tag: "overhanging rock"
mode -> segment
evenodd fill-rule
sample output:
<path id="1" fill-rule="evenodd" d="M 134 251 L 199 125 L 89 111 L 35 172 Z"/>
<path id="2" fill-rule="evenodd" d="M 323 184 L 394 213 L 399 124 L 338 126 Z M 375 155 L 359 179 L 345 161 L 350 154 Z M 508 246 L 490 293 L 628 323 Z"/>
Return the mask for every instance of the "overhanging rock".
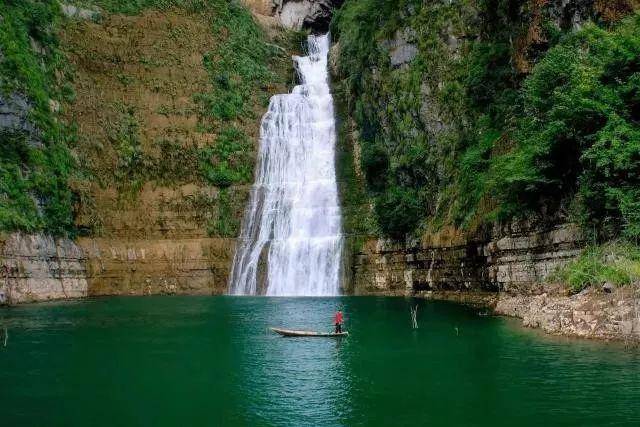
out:
<path id="1" fill-rule="evenodd" d="M 328 31 L 330 22 L 333 14 L 333 10 L 341 6 L 344 0 L 244 0 L 244 3 L 256 14 L 276 17 L 282 26 L 286 28 L 299 30 L 302 29 L 310 29 L 316 33 L 325 33 Z"/>

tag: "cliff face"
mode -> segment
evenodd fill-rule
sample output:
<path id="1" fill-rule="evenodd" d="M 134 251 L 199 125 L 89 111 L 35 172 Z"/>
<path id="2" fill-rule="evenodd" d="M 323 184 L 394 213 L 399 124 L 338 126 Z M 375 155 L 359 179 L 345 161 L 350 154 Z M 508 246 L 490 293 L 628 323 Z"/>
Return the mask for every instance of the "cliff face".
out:
<path id="1" fill-rule="evenodd" d="M 624 54 L 594 58 L 584 52 L 606 51 L 636 44 L 629 34 L 636 32 L 637 16 L 619 21 L 639 7 L 636 1 L 497 1 L 459 2 L 371 1 L 347 1 L 337 13 L 331 28 L 335 39 L 331 61 L 341 121 L 338 161 L 346 234 L 384 236 L 399 242 L 428 239 L 444 230 L 452 229 L 468 241 L 491 242 L 510 237 L 512 224 L 530 223 L 529 233 L 545 233 L 551 228 L 565 229 L 577 224 L 590 233 L 589 239 L 634 236 L 638 204 L 628 201 L 637 198 L 636 161 L 628 162 L 616 179 L 605 178 L 613 170 L 598 167 L 621 154 L 608 149 L 617 137 L 610 131 L 617 116 L 633 117 L 634 105 L 610 116 L 576 106 L 583 102 L 612 112 L 617 102 L 602 95 L 622 90 L 634 72 L 608 87 L 601 86 L 610 67 Z M 638 145 L 631 142 L 620 151 L 637 154 Z M 490 259 L 474 259 L 466 264 L 491 263 Z M 506 230 L 489 237 L 486 230 Z M 624 124 L 636 130 L 634 119 Z M 486 253 L 485 247 L 470 252 Z M 619 194 L 618 200 L 604 195 Z"/>
<path id="2" fill-rule="evenodd" d="M 466 237 L 453 230 L 443 231 L 422 240 L 410 241 L 405 244 L 386 240 L 368 240 L 355 255 L 351 274 L 353 293 L 358 294 L 389 294 L 412 295 L 436 291 L 498 291 L 522 293 L 532 292 L 538 284 L 542 283 L 564 263 L 579 254 L 585 243 L 579 229 L 571 225 L 513 224 L 508 227 L 497 227 L 485 236 Z"/>
<path id="3" fill-rule="evenodd" d="M 637 32 L 638 19 L 632 16 L 636 1 L 532 1 L 484 0 L 475 2 L 360 1 L 346 1 L 333 19 L 335 92 L 343 107 L 344 134 L 361 172 L 358 177 L 365 191 L 377 232 L 397 239 L 436 231 L 446 225 L 473 231 L 500 221 L 520 220 L 535 215 L 565 217 L 565 221 L 579 222 L 602 237 L 635 236 L 639 205 L 628 201 L 637 198 L 636 161 L 626 164 L 616 180 L 605 178 L 609 172 L 598 167 L 617 155 L 611 149 L 617 117 L 626 117 L 624 126 L 637 130 L 634 113 L 636 107 L 606 98 L 605 93 L 621 93 L 635 72 L 623 73 L 616 84 L 606 76 L 621 56 L 612 52 L 634 45 L 632 33 Z M 603 108 L 599 112 L 575 106 L 590 104 Z M 638 151 L 633 143 L 620 151 Z M 361 233 L 363 227 L 346 232 Z M 602 196 L 616 193 L 620 198 Z"/>
<path id="4" fill-rule="evenodd" d="M 10 233 L 11 227 L 4 228 L 2 262 L 6 272 L 2 286 L 5 301 L 22 302 L 91 295 L 175 293 L 218 294 L 225 292 L 237 234 L 253 175 L 260 119 L 272 94 L 284 91 L 292 73 L 288 51 L 297 37 L 274 27 L 267 34 L 253 20 L 249 12 L 237 4 L 221 0 L 201 4 L 163 3 L 91 2 L 75 5 L 44 2 L 50 13 L 43 22 L 28 24 L 56 34 L 24 45 L 22 51 L 12 52 L 17 60 L 33 57 L 47 64 L 53 60 L 39 51 L 51 52 L 69 63 L 69 80 L 47 81 L 53 87 L 64 84 L 72 96 L 51 99 L 42 115 L 63 127 L 68 138 L 60 143 L 74 158 L 64 185 L 73 197 L 73 211 L 67 216 L 75 222 L 67 233 L 74 238 L 52 238 L 48 227 L 35 234 Z M 48 149 L 49 141 L 42 141 L 42 123 L 32 121 L 34 104 L 29 96 L 16 93 L 0 98 L 0 137 L 7 129 L 34 152 Z M 27 5 L 4 10 L 19 22 L 32 12 Z M 30 169 L 11 156 L 11 167 Z M 29 79 L 13 70 L 17 81 Z M 45 209 L 34 206 L 35 218 Z M 80 284 L 66 283 L 73 278 Z M 6 217 L 0 208 L 0 220 Z"/>
<path id="5" fill-rule="evenodd" d="M 88 287 L 86 265 L 86 258 L 82 249 L 74 242 L 68 239 L 62 238 L 55 239 L 49 236 L 37 235 L 27 235 L 16 233 L 1 241 L 0 247 L 0 257 L 2 261 L 2 266 L 0 282 L 0 304 L 5 303 L 13 304 L 54 299 L 78 298 L 88 296 Z"/>
<path id="6" fill-rule="evenodd" d="M 225 125 L 208 119 L 197 96 L 215 91 L 202 60 L 222 42 L 212 35 L 206 15 L 177 10 L 161 12 L 150 10 L 134 16 L 110 15 L 99 22 L 79 21 L 68 23 L 61 35 L 62 45 L 76 69 L 74 86 L 77 94 L 76 102 L 67 106 L 67 119 L 78 124 L 79 141 L 76 151 L 94 180 L 83 183 L 81 190 L 86 202 L 80 205 L 76 225 L 88 235 L 79 241 L 88 259 L 87 274 L 90 295 L 117 294 L 187 293 L 203 294 L 223 293 L 234 248 L 233 233 L 241 215 L 248 188 L 243 184 L 221 189 L 206 181 L 198 172 L 201 162 L 216 160 L 206 157 L 206 149 L 219 143 L 219 133 Z M 243 124 L 248 138 L 255 138 L 259 121 L 252 119 Z M 253 156 L 253 150 L 248 146 L 247 156 Z"/>
<path id="7" fill-rule="evenodd" d="M 475 132 L 489 132 L 475 126 L 473 121 L 490 119 L 489 106 L 480 119 L 470 103 L 475 91 L 497 92 L 496 84 L 467 74 L 476 60 L 477 50 L 488 49 L 491 61 L 480 64 L 481 72 L 508 80 L 507 85 L 516 85 L 517 75 L 526 74 L 549 46 L 549 39 L 542 27 L 571 32 L 602 15 L 601 9 L 591 1 L 557 2 L 480 2 L 472 4 L 433 2 L 428 5 L 408 1 L 395 4 L 380 1 L 378 9 L 371 9 L 371 4 L 346 2 L 334 23 L 337 41 L 332 50 L 332 69 L 342 122 L 338 160 L 347 235 L 390 236 L 385 239 L 353 239 L 350 270 L 351 288 L 355 294 L 399 294 L 406 295 L 443 291 L 530 291 L 560 267 L 577 256 L 586 243 L 579 227 L 571 222 L 565 212 L 528 212 L 525 219 L 484 222 L 479 215 L 496 208 L 486 196 L 461 220 L 454 211 L 473 202 L 473 189 L 457 186 L 467 165 L 464 150 L 473 142 Z M 490 132 L 500 143 L 509 137 L 506 128 L 502 137 L 496 129 Z M 478 169 L 472 179 L 477 184 L 488 177 Z M 496 147 L 483 155 L 484 161 L 505 148 Z M 405 238 L 407 228 L 418 228 L 410 237 Z M 485 104 L 498 101 L 490 97 L 483 100 Z"/>
<path id="8" fill-rule="evenodd" d="M 164 294 L 212 295 L 225 293 L 235 248 L 235 239 L 211 238 L 142 239 L 138 240 L 124 239 L 93 239 L 81 238 L 78 243 L 84 253 L 88 295 L 141 295 Z"/>
<path id="9" fill-rule="evenodd" d="M 65 238 L 54 238 L 48 235 L 15 233 L 2 238 L 1 246 L 0 304 L 15 304 L 60 299 L 79 298 L 88 296 L 174 294 L 205 295 L 226 293 L 229 272 L 234 253 L 235 239 L 216 238 L 153 240 L 80 238 L 76 241 Z"/>

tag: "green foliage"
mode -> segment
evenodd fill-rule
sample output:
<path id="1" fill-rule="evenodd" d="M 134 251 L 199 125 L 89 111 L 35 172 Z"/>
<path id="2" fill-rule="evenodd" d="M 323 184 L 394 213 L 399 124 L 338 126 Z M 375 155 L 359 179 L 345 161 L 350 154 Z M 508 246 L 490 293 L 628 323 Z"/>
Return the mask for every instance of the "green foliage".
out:
<path id="1" fill-rule="evenodd" d="M 242 115 L 246 114 L 245 100 L 241 94 L 229 88 L 229 92 L 219 88 L 219 93 L 211 94 L 195 94 L 194 99 L 203 106 L 205 113 L 218 120 L 225 121 L 232 120 Z"/>
<path id="2" fill-rule="evenodd" d="M 355 162 L 354 142 L 349 132 L 349 120 L 345 117 L 346 111 L 345 105 L 337 101 L 336 108 L 339 135 L 336 145 L 336 171 L 341 208 L 343 233 L 348 236 L 367 236 L 375 234 L 377 227 L 371 211 L 370 203 L 365 190 L 365 184 L 362 179 L 357 173 L 357 166 Z M 356 245 L 363 243 L 362 241 L 350 241 Z"/>
<path id="3" fill-rule="evenodd" d="M 185 146 L 184 142 L 167 139 L 161 139 L 155 143 L 158 155 L 150 158 L 150 171 L 151 173 L 149 178 L 164 186 L 170 186 L 179 183 L 198 182 L 203 180 L 199 170 L 199 163 L 200 149 L 194 144 L 189 146 Z"/>
<path id="4" fill-rule="evenodd" d="M 375 210 L 380 226 L 384 229 L 386 234 L 394 238 L 404 238 L 408 230 L 414 230 L 420 220 L 422 206 L 418 192 L 410 188 L 396 187 L 391 187 L 391 189 L 377 198 L 375 205 Z"/>
<path id="5" fill-rule="evenodd" d="M 590 25 L 549 51 L 524 83 L 523 92 L 525 108 L 518 120 L 515 136 L 518 143 L 513 151 L 496 159 L 493 172 L 495 184 L 501 198 L 511 205 L 538 206 L 543 199 L 556 200 L 561 197 L 579 193 L 588 223 L 595 226 L 608 238 L 622 233 L 631 238 L 640 238 L 639 208 L 640 184 L 640 122 L 638 96 L 640 90 L 640 16 L 635 16 L 626 21 L 613 31 L 606 31 Z"/>
<path id="6" fill-rule="evenodd" d="M 540 22 L 534 23 L 527 10 L 536 6 L 510 0 L 481 0 L 477 2 L 428 2 L 373 0 L 347 0 L 334 19 L 331 30 L 340 43 L 338 96 L 342 96 L 358 126 L 362 169 L 382 233 L 389 235 L 418 231 L 421 224 L 452 224 L 472 228 L 491 221 L 512 219 L 536 212 L 553 213 L 572 202 L 574 216 L 606 238 L 622 234 L 633 239 L 640 237 L 640 145 L 639 126 L 640 18 L 634 15 L 614 28 L 603 29 L 591 24 L 574 34 L 556 26 L 546 14 L 548 5 L 542 6 Z M 418 55 L 409 63 L 394 69 L 389 61 L 389 41 L 401 33 L 419 48 Z M 402 209 L 390 209 L 399 216 L 395 220 L 386 208 L 405 200 L 401 194 L 413 194 L 417 219 L 408 222 Z M 520 57 L 537 64 L 528 77 L 513 65 Z M 527 46 L 526 39 L 535 33 L 536 40 Z M 479 37 L 461 39 L 466 35 L 476 31 Z M 453 49 L 449 39 L 452 35 L 457 37 Z"/>
<path id="7" fill-rule="evenodd" d="M 208 5 L 213 0 L 77 0 L 69 2 L 80 6 L 89 7 L 97 6 L 111 13 L 115 13 L 131 15 L 135 15 L 147 9 L 153 8 L 163 10 L 171 8 L 179 8 L 194 12 L 204 11 Z"/>
<path id="8" fill-rule="evenodd" d="M 618 286 L 629 285 L 640 281 L 640 247 L 627 243 L 612 243 L 602 246 L 593 246 L 586 249 L 579 258 L 560 269 L 549 280 L 558 280 L 568 284 L 572 292 L 577 293 L 589 286 L 597 286 L 608 283 Z"/>
<path id="9" fill-rule="evenodd" d="M 140 125 L 131 106 L 123 106 L 117 119 L 108 125 L 107 134 L 109 140 L 116 150 L 117 160 L 113 181 L 126 196 L 135 197 L 145 183 L 150 180 L 169 185 L 188 182 L 200 182 L 220 187 L 228 187 L 232 185 L 249 183 L 252 177 L 253 163 L 253 145 L 247 136 L 235 127 L 226 127 L 219 132 L 213 145 L 204 147 L 186 146 L 175 141 L 164 139 L 157 142 L 153 150 L 143 150 L 140 139 Z"/>
<path id="10" fill-rule="evenodd" d="M 280 53 L 275 46 L 266 43 L 264 33 L 254 21 L 250 13 L 236 1 L 211 0 L 207 3 L 212 9 L 214 18 L 212 24 L 214 33 L 226 35 L 223 41 L 215 50 L 205 55 L 203 62 L 210 75 L 214 90 L 205 94 L 198 94 L 194 97 L 202 106 L 204 114 L 223 122 L 241 119 L 253 119 L 252 101 L 255 94 L 260 92 L 261 88 L 278 80 L 277 75 L 270 70 L 269 65 Z"/>
<path id="11" fill-rule="evenodd" d="M 233 184 L 245 183 L 249 183 L 252 177 L 253 163 L 253 145 L 247 136 L 241 131 L 235 128 L 232 127 L 224 129 L 219 133 L 213 146 L 204 148 L 200 152 L 200 171 L 205 181 L 219 187 L 227 187 Z"/>
<path id="12" fill-rule="evenodd" d="M 488 116 L 494 122 L 503 120 L 517 104 L 518 95 L 516 88 L 518 84 L 518 79 L 512 65 L 512 53 L 509 43 L 499 40 L 490 42 L 485 41 L 474 43 L 466 59 L 468 72 L 463 84 L 467 88 L 468 104 L 472 110 Z"/>
<path id="13" fill-rule="evenodd" d="M 19 230 L 32 231 L 47 230 L 57 234 L 63 234 L 71 228 L 72 195 L 67 186 L 67 181 L 74 164 L 65 146 L 61 144 L 53 144 L 45 149 L 30 146 L 24 134 L 0 133 L 1 147 L 0 145 L 0 229 L 8 231 Z"/>
<path id="14" fill-rule="evenodd" d="M 60 14 L 58 2 L 53 0 L 37 1 L 25 1 L 9 0 L 0 4 L 0 93 L 7 98 L 13 94 L 28 99 L 30 110 L 27 119 L 36 131 L 0 129 L 0 231 L 24 230 L 29 231 L 46 231 L 56 234 L 65 234 L 73 231 L 72 213 L 74 195 L 67 184 L 74 171 L 75 164 L 67 146 L 72 137 L 72 131 L 54 120 L 49 107 L 49 99 L 68 99 L 74 95 L 65 84 L 67 72 L 54 30 Z"/>
<path id="15" fill-rule="evenodd" d="M 24 140 L 24 135 L 12 135 L 5 133 L 0 135 L 2 142 L 0 149 L 0 223 L 0 228 L 4 230 L 13 230 L 17 229 L 34 230 L 38 228 L 40 222 L 34 200 L 29 195 L 30 183 L 24 179 L 20 165 L 30 162 L 31 151 Z"/>
<path id="16" fill-rule="evenodd" d="M 440 12 L 448 8 L 439 4 L 424 8 L 425 14 L 415 13 L 423 6 L 417 1 L 368 0 L 357 2 L 348 2 L 337 12 L 332 25 L 333 35 L 338 37 L 340 42 L 340 58 L 339 63 L 341 80 L 337 94 L 344 98 L 344 103 L 357 123 L 359 130 L 360 161 L 369 195 L 373 201 L 377 220 L 384 235 L 411 233 L 421 221 L 389 221 L 389 217 L 381 218 L 385 201 L 394 199 L 399 194 L 411 193 L 416 195 L 420 205 L 421 216 L 434 209 L 435 202 L 434 198 L 439 166 L 433 153 L 439 149 L 431 141 L 420 118 L 422 107 L 422 96 L 431 58 L 418 55 L 407 68 L 395 69 L 389 62 L 389 45 L 385 40 L 395 36 L 396 32 L 404 27 L 406 16 L 415 15 L 416 43 L 430 43 L 437 39 L 432 20 L 437 18 L 430 13 L 436 10 Z M 399 224 L 409 228 L 398 230 Z"/>
<path id="17" fill-rule="evenodd" d="M 459 161 L 459 174 L 456 188 L 457 194 L 453 198 L 452 215 L 454 223 L 466 225 L 471 224 L 478 215 L 482 215 L 480 205 L 489 178 L 487 170 L 491 164 L 492 158 L 491 154 L 494 146 L 501 137 L 500 133 L 480 120 L 478 135 L 474 135 L 475 143 L 470 145 L 461 155 Z M 485 115 L 484 119 L 489 120 Z"/>
<path id="18" fill-rule="evenodd" d="M 119 116 L 115 123 L 111 123 L 107 129 L 107 137 L 115 148 L 118 156 L 115 173 L 115 179 L 117 184 L 122 188 L 128 189 L 132 195 L 137 193 L 140 189 L 144 182 L 146 167 L 149 163 L 141 147 L 139 131 L 139 124 L 135 114 L 134 108 L 129 106 L 122 106 Z"/>
<path id="19" fill-rule="evenodd" d="M 231 237 L 237 237 L 240 231 L 240 215 L 237 208 L 238 204 L 234 199 L 228 189 L 221 189 L 216 198 L 216 214 L 214 218 L 207 223 L 208 236 Z"/>
<path id="20" fill-rule="evenodd" d="M 371 143 L 367 143 L 362 148 L 362 154 L 361 165 L 366 177 L 367 185 L 368 189 L 376 194 L 384 191 L 387 184 L 390 166 L 388 155 L 385 149 L 381 144 Z"/>
<path id="21" fill-rule="evenodd" d="M 215 33 L 224 35 L 222 42 L 211 52 L 205 55 L 203 63 L 209 73 L 213 88 L 211 92 L 195 95 L 194 99 L 201 105 L 203 120 L 213 119 L 212 130 L 218 134 L 213 146 L 201 148 L 198 153 L 198 162 L 200 175 L 205 182 L 222 188 L 250 182 L 253 174 L 254 158 L 253 144 L 241 129 L 237 125 L 248 121 L 253 125 L 255 117 L 255 105 L 262 102 L 261 96 L 268 85 L 279 82 L 280 78 L 272 69 L 275 61 L 282 58 L 282 51 L 276 46 L 267 43 L 263 31 L 254 21 L 251 13 L 236 1 L 210 0 L 207 4 L 212 10 L 212 29 Z M 220 193 L 223 200 L 226 193 Z"/>

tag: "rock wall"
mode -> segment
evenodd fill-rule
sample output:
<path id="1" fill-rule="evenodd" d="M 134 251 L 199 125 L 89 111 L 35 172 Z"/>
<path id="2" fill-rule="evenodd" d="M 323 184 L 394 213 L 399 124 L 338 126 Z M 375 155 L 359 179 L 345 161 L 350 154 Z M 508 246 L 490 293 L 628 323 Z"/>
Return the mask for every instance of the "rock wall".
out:
<path id="1" fill-rule="evenodd" d="M 73 98 L 50 101 L 49 109 L 54 122 L 72 124 L 74 142 L 70 147 L 77 167 L 68 183 L 74 195 L 73 232 L 80 236 L 75 242 L 39 235 L 8 235 L 0 239 L 4 244 L 0 262 L 7 266 L 1 290 L 5 302 L 15 303 L 91 295 L 196 294 L 219 294 L 225 292 L 235 246 L 235 238 L 250 189 L 250 178 L 231 176 L 231 183 L 223 182 L 229 169 L 253 168 L 261 120 L 271 94 L 284 92 L 292 69 L 289 55 L 267 55 L 258 60 L 253 55 L 231 52 L 230 46 L 241 36 L 230 31 L 213 30 L 228 11 L 211 4 L 201 11 L 188 7 L 161 8 L 133 4 L 132 13 L 114 13 L 124 5 L 87 9 L 62 2 L 62 25 L 50 27 L 58 32 L 58 53 L 65 56 L 73 71 Z M 25 134 L 30 148 L 48 147 L 38 138 L 42 132 L 32 120 L 37 105 L 19 91 L 0 94 L 0 141 L 4 132 Z M 243 88 L 226 97 L 223 81 L 215 77 L 230 59 L 263 61 L 254 65 L 272 73 L 269 82 L 243 81 Z M 263 41 L 286 50 L 291 47 L 281 27 L 246 39 Z M 247 1 L 257 13 L 274 13 L 277 4 L 267 0 Z M 81 291 L 69 291 L 79 286 L 66 284 L 70 276 L 82 282 Z M 32 50 L 42 56 L 43 47 L 32 40 Z M 214 108 L 224 103 L 224 112 Z"/>
<path id="2" fill-rule="evenodd" d="M 55 239 L 41 234 L 30 235 L 15 233 L 3 237 L 0 241 L 0 304 L 14 304 L 91 296 L 114 295 L 186 294 L 195 295 L 221 294 L 226 292 L 228 278 L 235 248 L 235 239 L 220 238 L 115 240 L 108 238 L 80 238 L 77 242 L 64 238 Z"/>
<path id="3" fill-rule="evenodd" d="M 538 295 L 500 295 L 495 304 L 494 311 L 497 314 L 521 318 L 524 326 L 543 329 L 547 333 L 580 337 L 613 340 L 640 341 L 640 287 L 631 286 L 617 289 L 610 293 L 604 293 L 596 289 L 588 289 L 576 295 L 563 295 L 552 292 L 543 292 Z"/>
<path id="4" fill-rule="evenodd" d="M 208 295 L 225 293 L 235 248 L 235 239 L 215 238 L 179 239 L 160 239 L 120 240 L 93 238 L 83 238 L 78 242 L 86 255 L 86 268 L 88 287 L 88 295 L 136 295 L 169 294 Z"/>
<path id="5" fill-rule="evenodd" d="M 329 25 L 333 14 L 333 10 L 341 5 L 344 0 L 243 0 L 244 4 L 256 14 L 266 16 L 277 18 L 279 24 L 286 28 L 298 30 L 308 28 L 321 33 L 328 31 Z"/>
<path id="6" fill-rule="evenodd" d="M 507 291 L 528 292 L 532 286 L 542 282 L 561 265 L 577 256 L 585 243 L 579 229 L 571 224 L 541 226 L 514 223 L 503 227 L 496 227 L 485 235 L 465 236 L 454 230 L 446 230 L 436 235 L 426 236 L 420 241 L 401 243 L 378 239 L 367 241 L 360 250 L 355 251 L 348 275 L 350 282 L 347 288 L 357 295 L 376 294 L 410 295 L 422 292 L 450 290 L 457 291 L 467 290 L 480 291 Z"/>
<path id="7" fill-rule="evenodd" d="M 88 288 L 86 266 L 86 260 L 83 250 L 75 243 L 68 239 L 55 239 L 49 236 L 39 235 L 28 235 L 16 233 L 3 237 L 0 241 L 0 303 L 8 303 L 12 304 L 64 298 L 77 298 L 87 296 Z"/>
<path id="8" fill-rule="evenodd" d="M 609 340 L 622 340 L 636 343 L 640 341 L 640 285 L 629 286 L 608 292 L 595 288 L 589 288 L 576 295 L 570 295 L 562 284 L 548 284 L 550 275 L 560 266 L 575 258 L 586 244 L 578 228 L 571 224 L 547 225 L 511 224 L 503 227 L 497 227 L 485 236 L 464 237 L 451 230 L 424 239 L 403 244 L 382 240 L 369 240 L 347 260 L 347 291 L 359 295 L 395 295 L 414 296 L 437 300 L 446 300 L 488 308 L 495 314 L 521 318 L 525 327 L 539 328 L 550 334 Z"/>
<path id="9" fill-rule="evenodd" d="M 40 137 L 38 129 L 33 125 L 29 119 L 29 115 L 32 108 L 27 98 L 17 93 L 6 95 L 0 93 L 0 132 L 17 132 L 25 134 L 28 138 L 28 142 L 31 147 L 37 147 L 41 146 Z"/>

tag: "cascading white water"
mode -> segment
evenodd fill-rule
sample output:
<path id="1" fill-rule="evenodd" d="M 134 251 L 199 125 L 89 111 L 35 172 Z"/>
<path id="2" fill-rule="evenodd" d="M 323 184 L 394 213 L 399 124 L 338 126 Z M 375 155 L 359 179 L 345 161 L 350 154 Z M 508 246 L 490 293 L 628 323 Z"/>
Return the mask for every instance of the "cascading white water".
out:
<path id="1" fill-rule="evenodd" d="M 267 250 L 266 294 L 276 296 L 329 296 L 338 294 L 342 245 L 340 208 L 338 202 L 334 161 L 336 140 L 333 102 L 328 83 L 327 59 L 329 47 L 329 35 L 308 36 L 309 56 L 293 58 L 301 80 L 301 85 L 295 87 L 291 93 L 272 97 L 269 108 L 262 121 L 258 167 L 248 209 L 244 219 L 232 270 L 229 292 L 238 295 L 254 295 L 258 292 L 257 278 L 263 251 Z"/>

